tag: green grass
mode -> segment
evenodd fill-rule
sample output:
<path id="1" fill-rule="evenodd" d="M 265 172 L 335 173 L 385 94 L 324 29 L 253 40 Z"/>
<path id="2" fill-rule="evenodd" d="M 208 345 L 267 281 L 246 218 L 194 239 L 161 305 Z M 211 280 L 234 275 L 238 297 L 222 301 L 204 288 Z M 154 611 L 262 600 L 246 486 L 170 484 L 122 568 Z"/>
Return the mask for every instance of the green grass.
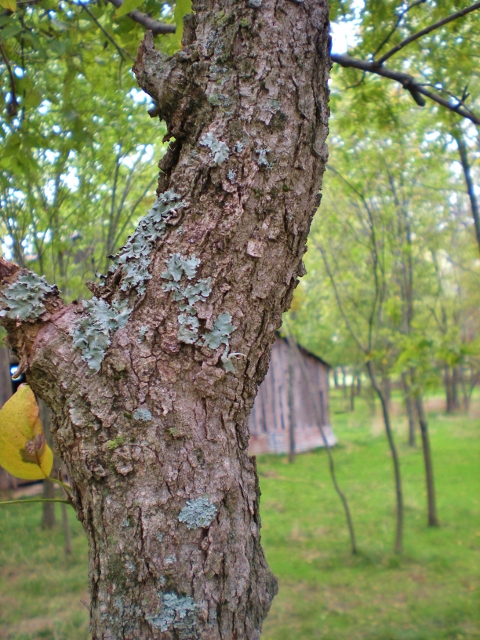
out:
<path id="1" fill-rule="evenodd" d="M 400 456 L 405 496 L 405 551 L 401 558 L 392 553 L 394 534 L 394 505 L 391 460 L 378 416 L 373 419 L 365 401 L 359 400 L 355 413 L 344 413 L 342 397 L 332 394 L 332 420 L 340 444 L 334 451 L 339 480 L 349 500 L 360 549 L 359 555 L 352 558 L 342 508 L 330 482 L 325 452 L 321 450 L 299 455 L 292 465 L 282 456 L 263 456 L 258 459 L 262 497 L 262 540 L 270 566 L 279 579 L 280 590 L 264 627 L 263 640 L 431 640 L 480 638 L 480 419 L 445 415 L 434 409 L 429 414 L 441 528 L 426 528 L 426 505 L 421 450 L 407 447 L 404 418 L 396 412 L 395 429 Z M 40 505 L 3 508 L 0 512 L 0 639 L 19 640 L 87 640 L 88 634 L 86 579 L 86 542 L 80 526 L 71 512 L 73 555 L 66 561 L 60 524 L 53 533 L 40 530 Z"/>
<path id="2" fill-rule="evenodd" d="M 72 509 L 68 508 L 72 537 L 72 554 L 70 558 L 65 558 L 60 509 L 56 504 L 57 527 L 52 531 L 43 531 L 40 526 L 41 518 L 41 504 L 0 507 L 0 639 L 19 640 L 41 639 L 46 640 L 84 640 L 88 639 L 87 543 L 80 523 L 76 520 Z"/>
<path id="3" fill-rule="evenodd" d="M 396 433 L 401 462 L 405 501 L 405 551 L 401 558 L 392 553 L 394 537 L 394 515 L 393 474 L 385 437 L 377 434 L 379 425 L 371 417 L 363 401 L 354 414 L 340 413 L 342 402 L 334 397 L 332 404 L 334 429 L 341 444 L 334 451 L 339 480 L 348 498 L 354 521 L 360 554 L 353 558 L 349 551 L 349 541 L 341 506 L 329 479 L 325 451 L 301 454 L 291 466 L 284 457 L 263 456 L 259 461 L 262 496 L 263 543 L 269 563 L 279 580 L 280 590 L 264 627 L 263 640 L 284 640 L 295 637 L 304 640 L 435 640 L 455 638 L 480 638 L 480 420 L 434 413 L 429 415 L 441 527 L 433 530 L 426 527 L 426 498 L 421 451 L 407 446 L 404 419 L 396 419 Z"/>

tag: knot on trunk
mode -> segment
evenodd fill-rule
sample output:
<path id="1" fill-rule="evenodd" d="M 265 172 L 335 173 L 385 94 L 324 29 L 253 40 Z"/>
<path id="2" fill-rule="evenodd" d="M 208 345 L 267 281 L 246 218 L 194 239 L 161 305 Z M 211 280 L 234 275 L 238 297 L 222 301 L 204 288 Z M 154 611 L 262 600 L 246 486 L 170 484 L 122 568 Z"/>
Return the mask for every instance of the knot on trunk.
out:
<path id="1" fill-rule="evenodd" d="M 138 49 L 136 61 L 133 68 L 139 86 L 152 97 L 156 106 L 148 112 L 153 117 L 158 117 L 166 121 L 169 130 L 164 140 L 169 140 L 172 136 L 178 139 L 185 137 L 190 129 L 186 121 L 194 122 L 191 117 L 193 112 L 198 112 L 199 108 L 206 103 L 206 97 L 203 90 L 199 86 L 198 81 L 203 75 L 198 53 L 194 47 L 186 47 L 171 57 L 155 49 L 152 32 L 148 31 Z"/>

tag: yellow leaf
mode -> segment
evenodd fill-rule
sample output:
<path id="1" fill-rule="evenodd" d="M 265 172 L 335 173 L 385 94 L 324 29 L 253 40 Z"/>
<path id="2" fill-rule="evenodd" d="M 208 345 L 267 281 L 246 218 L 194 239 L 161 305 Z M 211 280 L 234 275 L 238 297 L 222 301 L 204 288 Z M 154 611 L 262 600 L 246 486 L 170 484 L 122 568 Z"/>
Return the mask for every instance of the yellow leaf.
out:
<path id="1" fill-rule="evenodd" d="M 33 393 L 28 385 L 21 385 L 17 391 L 3 406 L 0 410 L 0 465 L 12 475 L 20 479 L 37 480 L 43 479 L 49 476 L 53 465 L 53 454 L 46 442 L 41 421 L 39 417 L 39 409 Z"/>
<path id="2" fill-rule="evenodd" d="M 16 0 L 0 0 L 0 6 L 13 12 L 16 11 Z"/>

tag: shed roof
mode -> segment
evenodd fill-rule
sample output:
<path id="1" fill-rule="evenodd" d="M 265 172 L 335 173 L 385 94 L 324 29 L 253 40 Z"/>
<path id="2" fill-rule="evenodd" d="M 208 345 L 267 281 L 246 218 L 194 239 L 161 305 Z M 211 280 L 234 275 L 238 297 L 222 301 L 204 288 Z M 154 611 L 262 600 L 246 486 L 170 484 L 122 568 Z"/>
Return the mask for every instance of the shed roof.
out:
<path id="1" fill-rule="evenodd" d="M 297 346 L 299 350 L 303 355 L 307 355 L 313 358 L 328 368 L 332 368 L 331 365 L 320 357 L 303 347 L 297 342 Z M 281 339 L 283 341 L 288 343 L 288 341 L 285 337 L 281 336 L 279 332 L 277 332 L 277 338 Z"/>

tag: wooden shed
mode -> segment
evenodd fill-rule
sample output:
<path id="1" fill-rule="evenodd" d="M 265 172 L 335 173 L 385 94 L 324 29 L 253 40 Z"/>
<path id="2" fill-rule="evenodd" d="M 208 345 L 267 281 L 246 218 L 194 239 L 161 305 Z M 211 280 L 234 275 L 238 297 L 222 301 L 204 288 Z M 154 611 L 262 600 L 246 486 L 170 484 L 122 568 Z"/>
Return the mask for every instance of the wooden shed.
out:
<path id="1" fill-rule="evenodd" d="M 322 428 L 329 446 L 337 443 L 331 427 L 329 414 L 328 377 L 329 364 L 302 348 L 292 349 L 284 338 L 277 337 L 272 349 L 270 367 L 256 397 L 249 422 L 250 434 L 249 452 L 253 454 L 270 453 L 288 453 L 290 446 L 290 411 L 288 399 L 289 394 L 290 374 L 293 403 L 294 433 L 295 449 L 297 453 L 324 446 L 317 419 L 317 414 L 321 421 Z"/>

